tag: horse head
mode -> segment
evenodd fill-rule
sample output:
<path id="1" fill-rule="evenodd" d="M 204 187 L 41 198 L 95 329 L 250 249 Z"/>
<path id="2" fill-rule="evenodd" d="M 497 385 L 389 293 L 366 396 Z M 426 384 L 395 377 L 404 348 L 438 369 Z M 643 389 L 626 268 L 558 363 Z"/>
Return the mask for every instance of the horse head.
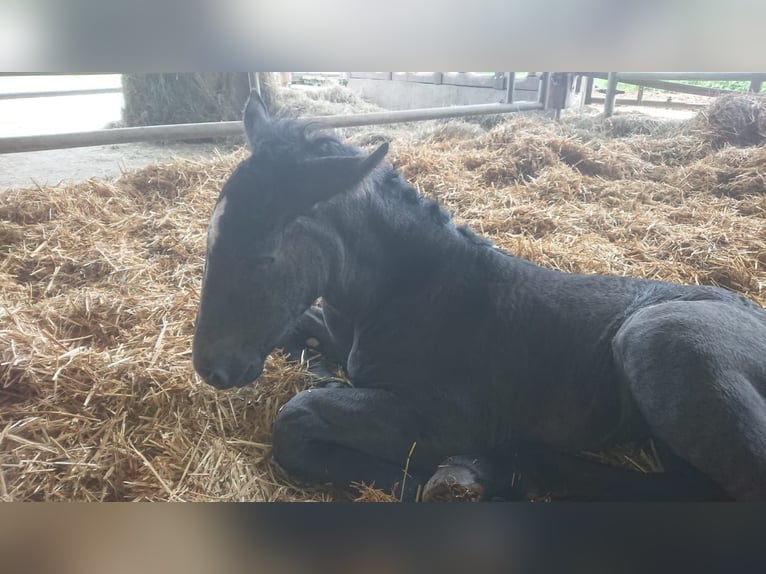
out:
<path id="1" fill-rule="evenodd" d="M 193 344 L 193 366 L 206 382 L 218 388 L 246 385 L 258 378 L 262 371 L 265 358 L 272 351 L 282 335 L 321 294 L 332 270 L 331 231 L 315 217 L 315 207 L 357 187 L 385 156 L 388 147 L 385 143 L 369 156 L 344 145 L 333 138 L 318 135 L 311 125 L 272 117 L 260 97 L 252 93 L 244 111 L 244 126 L 252 153 L 235 170 L 224 184 L 209 223 L 205 266 Z"/>

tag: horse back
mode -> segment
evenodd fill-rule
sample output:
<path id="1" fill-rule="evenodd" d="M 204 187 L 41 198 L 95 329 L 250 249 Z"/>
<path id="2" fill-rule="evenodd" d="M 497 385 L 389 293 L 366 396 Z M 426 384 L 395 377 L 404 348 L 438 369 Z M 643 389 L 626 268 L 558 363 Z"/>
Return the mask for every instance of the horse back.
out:
<path id="1" fill-rule="evenodd" d="M 733 293 L 712 287 L 686 286 L 625 277 L 568 274 L 542 268 L 520 259 L 497 253 L 492 266 L 448 266 L 425 281 L 395 294 L 370 313 L 337 321 L 333 331 L 340 334 L 348 351 L 347 373 L 357 386 L 383 387 L 402 394 L 428 417 L 453 425 L 457 420 L 462 430 L 494 445 L 521 438 L 573 450 L 597 448 L 616 436 L 642 435 L 645 430 L 617 372 L 612 355 L 612 339 L 625 321 L 638 309 L 669 300 L 721 299 L 744 305 L 753 304 Z"/>

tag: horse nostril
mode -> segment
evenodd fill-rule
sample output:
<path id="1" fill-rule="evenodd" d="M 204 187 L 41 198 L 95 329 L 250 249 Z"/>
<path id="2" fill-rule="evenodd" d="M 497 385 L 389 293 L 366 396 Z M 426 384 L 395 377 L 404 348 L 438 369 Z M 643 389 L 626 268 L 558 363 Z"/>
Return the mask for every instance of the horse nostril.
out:
<path id="1" fill-rule="evenodd" d="M 212 369 L 208 374 L 205 380 L 209 384 L 214 387 L 219 389 L 223 389 L 231 387 L 232 385 L 229 381 L 228 375 L 224 369 Z"/>
<path id="2" fill-rule="evenodd" d="M 220 368 L 197 367 L 197 372 L 206 383 L 216 388 L 222 389 L 230 387 L 229 378 L 225 370 Z"/>
<path id="3" fill-rule="evenodd" d="M 258 378 L 263 370 L 263 361 L 259 359 L 247 362 L 231 358 L 227 360 L 219 360 L 209 362 L 203 366 L 198 363 L 195 366 L 197 372 L 206 383 L 218 389 L 227 389 L 233 387 L 242 387 L 252 382 Z"/>

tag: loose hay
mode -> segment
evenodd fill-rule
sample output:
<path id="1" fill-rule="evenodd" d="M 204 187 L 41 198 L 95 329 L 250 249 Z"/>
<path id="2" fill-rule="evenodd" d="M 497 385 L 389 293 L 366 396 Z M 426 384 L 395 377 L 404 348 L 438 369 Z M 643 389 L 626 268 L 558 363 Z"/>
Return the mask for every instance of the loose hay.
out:
<path id="1" fill-rule="evenodd" d="M 191 339 L 204 254 L 205 226 L 221 185 L 245 151 L 201 161 L 179 160 L 130 173 L 114 182 L 91 180 L 69 187 L 48 187 L 0 192 L 0 496 L 4 500 L 241 500 L 322 501 L 348 497 L 330 489 L 293 484 L 270 459 L 270 427 L 281 404 L 310 381 L 301 368 L 289 365 L 279 356 L 269 358 L 260 384 L 233 391 L 217 391 L 199 382 L 191 368 Z M 431 132 L 415 131 L 394 141 L 393 159 L 414 185 L 452 210 L 458 223 L 467 223 L 511 252 L 546 266 L 567 271 L 612 273 L 687 283 L 716 283 L 766 303 L 766 200 L 763 175 L 764 147 L 713 149 L 703 130 L 691 131 L 681 138 L 637 133 L 621 137 L 569 123 L 514 116 L 487 132 L 475 125 L 434 123 Z M 626 465 L 646 471 L 660 470 L 662 464 L 645 449 L 617 449 L 596 455 L 605 462 Z M 356 501 L 391 501 L 392 497 L 360 485 Z"/>

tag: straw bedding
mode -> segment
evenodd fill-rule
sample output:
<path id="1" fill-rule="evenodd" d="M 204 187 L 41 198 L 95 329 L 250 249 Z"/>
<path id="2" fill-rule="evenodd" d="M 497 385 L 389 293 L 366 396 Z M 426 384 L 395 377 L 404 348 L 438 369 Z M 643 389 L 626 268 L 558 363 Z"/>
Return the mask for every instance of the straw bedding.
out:
<path id="1" fill-rule="evenodd" d="M 199 382 L 191 367 L 190 347 L 203 261 L 206 224 L 222 182 L 246 152 L 241 151 L 200 161 L 179 160 L 128 173 L 116 181 L 89 180 L 72 186 L 10 190 L 0 193 L 0 497 L 5 500 L 198 500 L 317 501 L 341 499 L 344 495 L 321 487 L 308 488 L 291 482 L 270 459 L 270 427 L 281 404 L 309 382 L 303 370 L 272 356 L 259 384 L 235 391 L 216 391 Z M 469 224 L 507 250 L 541 264 L 566 271 L 610 273 L 690 283 L 712 283 L 731 288 L 766 304 L 766 149 L 722 144 L 724 130 L 707 120 L 715 106 L 693 122 L 615 133 L 604 120 L 569 118 L 560 123 L 529 116 L 510 117 L 488 131 L 474 123 L 450 122 L 430 130 L 349 130 L 351 139 L 365 144 L 395 134 L 392 159 L 414 185 L 452 210 L 459 222 Z M 649 472 L 662 467 L 648 444 L 592 455 Z M 360 487 L 358 500 L 388 500 L 386 494 Z"/>

